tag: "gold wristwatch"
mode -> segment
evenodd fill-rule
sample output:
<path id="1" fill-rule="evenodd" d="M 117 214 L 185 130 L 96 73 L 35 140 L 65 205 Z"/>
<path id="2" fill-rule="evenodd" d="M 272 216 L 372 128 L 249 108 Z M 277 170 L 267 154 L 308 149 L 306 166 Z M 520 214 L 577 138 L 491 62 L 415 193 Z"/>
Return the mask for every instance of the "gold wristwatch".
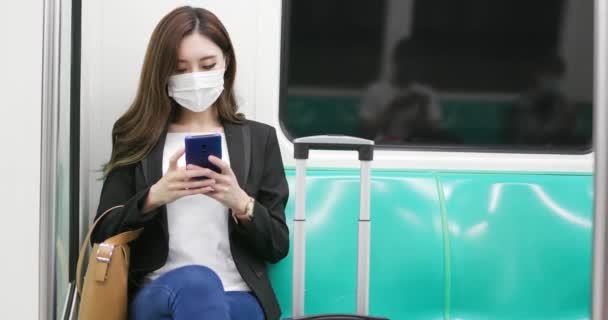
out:
<path id="1" fill-rule="evenodd" d="M 237 225 L 239 222 L 239 218 L 241 218 L 246 217 L 249 221 L 253 220 L 253 213 L 255 200 L 251 197 L 250 197 L 248 202 L 243 213 L 238 215 L 237 215 L 234 210 L 232 215 L 235 222 Z"/>

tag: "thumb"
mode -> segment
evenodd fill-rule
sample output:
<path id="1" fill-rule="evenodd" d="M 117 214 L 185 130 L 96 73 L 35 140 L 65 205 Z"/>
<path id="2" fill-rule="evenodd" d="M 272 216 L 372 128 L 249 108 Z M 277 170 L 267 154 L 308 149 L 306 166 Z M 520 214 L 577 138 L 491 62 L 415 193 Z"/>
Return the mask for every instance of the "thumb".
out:
<path id="1" fill-rule="evenodd" d="M 184 155 L 185 151 L 185 149 L 184 147 L 180 147 L 171 157 L 169 163 L 169 170 L 177 170 L 177 163 L 179 159 L 180 158 Z"/>

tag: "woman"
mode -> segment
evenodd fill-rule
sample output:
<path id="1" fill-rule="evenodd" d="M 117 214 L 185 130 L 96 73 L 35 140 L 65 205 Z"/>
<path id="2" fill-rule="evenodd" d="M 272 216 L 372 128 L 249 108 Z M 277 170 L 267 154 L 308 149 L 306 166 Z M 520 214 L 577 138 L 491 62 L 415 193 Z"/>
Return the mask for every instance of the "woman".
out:
<path id="1" fill-rule="evenodd" d="M 130 319 L 277 319 L 281 312 L 266 272 L 266 262 L 275 263 L 287 255 L 289 243 L 284 211 L 288 196 L 288 188 L 275 131 L 272 127 L 244 119 L 237 111 L 233 88 L 236 70 L 234 49 L 225 28 L 216 16 L 205 9 L 182 7 L 171 12 L 161 20 L 152 34 L 143 65 L 138 92 L 130 108 L 115 124 L 112 132 L 113 146 L 111 158 L 104 168 L 105 179 L 97 215 L 114 206 L 124 204 L 123 208 L 115 210 L 102 220 L 92 237 L 94 242 L 100 242 L 117 233 L 144 227 L 144 232 L 131 244 L 130 283 Z M 223 158 L 210 157 L 210 161 L 221 169 L 221 173 L 184 163 L 184 137 L 189 134 L 221 133 Z"/>

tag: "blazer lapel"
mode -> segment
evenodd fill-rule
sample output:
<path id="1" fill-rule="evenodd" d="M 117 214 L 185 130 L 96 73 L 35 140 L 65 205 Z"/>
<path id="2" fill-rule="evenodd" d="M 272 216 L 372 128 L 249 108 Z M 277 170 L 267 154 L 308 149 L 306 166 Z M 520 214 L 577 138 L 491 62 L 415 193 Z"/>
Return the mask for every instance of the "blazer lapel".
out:
<path id="1" fill-rule="evenodd" d="M 165 127 L 157 143 L 142 161 L 142 167 L 146 184 L 150 186 L 158 181 L 162 178 L 163 172 L 162 173 L 163 153 L 168 127 Z M 165 239 L 169 239 L 168 225 L 166 207 L 162 206 L 160 209 L 160 216 L 163 233 Z"/>
<path id="2" fill-rule="evenodd" d="M 157 182 L 162 177 L 163 173 L 162 171 L 163 153 L 167 132 L 166 128 L 161 135 L 158 142 L 152 149 L 149 153 L 142 161 L 144 176 L 148 185 L 151 185 Z"/>
<path id="3" fill-rule="evenodd" d="M 249 129 L 247 125 L 234 124 L 230 123 L 225 123 L 224 126 L 231 167 L 241 188 L 245 189 L 249 173 L 250 163 L 250 137 L 248 133 Z"/>
<path id="4" fill-rule="evenodd" d="M 246 125 L 228 123 L 224 123 L 224 128 L 230 161 L 230 165 L 241 188 L 246 189 L 247 178 L 249 174 L 250 158 L 251 158 L 250 149 L 250 142 L 249 127 Z M 234 229 L 234 224 L 230 222 L 228 225 L 230 234 Z M 228 214 L 232 214 L 231 210 Z"/>

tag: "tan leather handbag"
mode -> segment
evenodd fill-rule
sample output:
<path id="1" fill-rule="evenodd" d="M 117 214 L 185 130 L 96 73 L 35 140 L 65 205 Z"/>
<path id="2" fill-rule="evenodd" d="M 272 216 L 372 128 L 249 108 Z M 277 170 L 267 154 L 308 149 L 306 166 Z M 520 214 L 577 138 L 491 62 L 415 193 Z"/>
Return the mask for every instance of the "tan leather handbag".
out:
<path id="1" fill-rule="evenodd" d="M 112 210 L 123 207 L 122 205 L 108 209 L 94 222 L 85 238 L 81 247 L 77 267 L 77 288 L 80 296 L 79 313 L 79 320 L 126 320 L 128 316 L 128 299 L 127 295 L 128 287 L 129 242 L 134 241 L 144 229 L 129 231 L 113 236 L 101 243 L 95 243 L 89 256 L 87 271 L 82 285 L 82 267 L 86 250 L 89 244 L 91 234 L 99 221 Z"/>

